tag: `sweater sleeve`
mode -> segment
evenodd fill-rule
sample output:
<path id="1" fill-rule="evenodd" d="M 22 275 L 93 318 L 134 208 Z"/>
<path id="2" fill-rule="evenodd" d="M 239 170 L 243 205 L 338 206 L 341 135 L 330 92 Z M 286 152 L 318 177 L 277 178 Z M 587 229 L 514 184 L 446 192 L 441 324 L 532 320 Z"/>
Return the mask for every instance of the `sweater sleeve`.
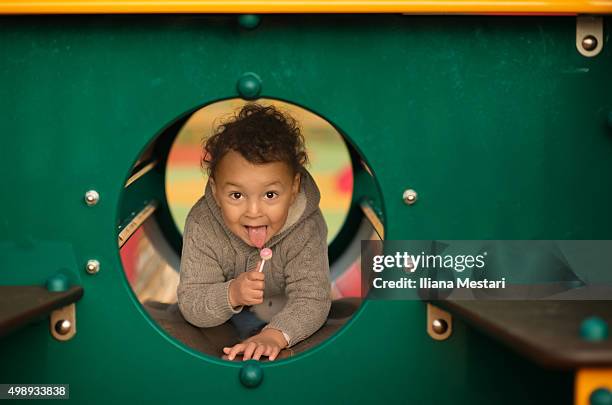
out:
<path id="1" fill-rule="evenodd" d="M 233 309 L 229 301 L 229 285 L 233 280 L 226 281 L 224 274 L 212 248 L 206 242 L 204 230 L 199 223 L 189 216 L 187 220 L 184 232 L 179 284 L 177 289 L 178 305 L 183 317 L 190 323 L 198 327 L 210 327 L 222 324 L 235 314 L 241 311 L 242 307 Z"/>
<path id="2" fill-rule="evenodd" d="M 314 334 L 325 322 L 331 306 L 331 287 L 326 236 L 326 227 L 322 216 L 319 221 L 313 221 L 318 226 L 313 226 L 312 222 L 303 230 L 307 237 L 304 245 L 295 243 L 294 248 L 299 251 L 296 256 L 289 260 L 285 267 L 285 275 L 287 303 L 283 309 L 272 318 L 270 322 L 264 329 L 271 328 L 279 330 L 289 337 L 288 348 Z"/>

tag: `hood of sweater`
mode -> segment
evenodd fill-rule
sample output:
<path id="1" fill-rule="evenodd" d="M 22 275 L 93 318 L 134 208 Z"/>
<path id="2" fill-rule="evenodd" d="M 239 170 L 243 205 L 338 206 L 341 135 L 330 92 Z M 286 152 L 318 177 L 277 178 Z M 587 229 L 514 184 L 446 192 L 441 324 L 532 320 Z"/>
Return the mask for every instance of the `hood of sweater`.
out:
<path id="1" fill-rule="evenodd" d="M 287 218 L 281 230 L 276 234 L 266 243 L 265 247 L 271 248 L 280 241 L 297 226 L 315 212 L 319 209 L 320 196 L 320 192 L 313 178 L 307 170 L 303 169 L 301 173 L 300 189 L 295 201 L 289 208 Z M 223 228 L 226 233 L 230 238 L 234 247 L 240 250 L 249 250 L 258 248 L 249 245 L 236 235 L 228 228 L 223 219 L 221 210 L 213 196 L 210 182 L 207 182 L 204 195 L 206 203 L 215 219 Z"/>

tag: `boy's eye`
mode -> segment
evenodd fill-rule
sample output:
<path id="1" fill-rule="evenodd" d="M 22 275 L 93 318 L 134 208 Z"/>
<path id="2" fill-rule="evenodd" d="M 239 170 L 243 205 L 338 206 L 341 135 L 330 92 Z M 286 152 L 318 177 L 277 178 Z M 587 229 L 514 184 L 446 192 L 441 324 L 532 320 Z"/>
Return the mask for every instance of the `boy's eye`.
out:
<path id="1" fill-rule="evenodd" d="M 242 193 L 236 192 L 230 194 L 230 198 L 236 200 L 240 199 L 242 197 Z"/>
<path id="2" fill-rule="evenodd" d="M 265 197 L 268 199 L 272 199 L 276 197 L 277 195 L 277 193 L 275 192 L 266 192 Z"/>

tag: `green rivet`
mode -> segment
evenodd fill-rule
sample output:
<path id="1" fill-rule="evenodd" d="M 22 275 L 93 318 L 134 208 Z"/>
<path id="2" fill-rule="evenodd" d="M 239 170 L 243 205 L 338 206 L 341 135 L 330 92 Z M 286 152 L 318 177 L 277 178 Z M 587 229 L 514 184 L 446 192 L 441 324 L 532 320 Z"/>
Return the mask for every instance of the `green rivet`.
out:
<path id="1" fill-rule="evenodd" d="M 250 72 L 248 72 L 243 74 L 240 78 L 237 83 L 237 90 L 241 97 L 248 100 L 256 99 L 260 93 L 261 89 L 261 80 L 257 74 Z"/>
<path id="2" fill-rule="evenodd" d="M 261 19 L 260 16 L 253 14 L 245 14 L 239 16 L 238 21 L 240 26 L 246 29 L 253 29 L 257 27 L 260 23 Z"/>
<path id="3" fill-rule="evenodd" d="M 580 328 L 580 335 L 584 340 L 591 341 L 601 341 L 607 339 L 608 335 L 608 326 L 605 320 L 601 318 L 596 316 L 592 316 L 582 321 Z"/>
<path id="4" fill-rule="evenodd" d="M 612 405 L 612 394 L 609 389 L 603 388 L 598 388 L 591 393 L 589 400 L 590 405 Z"/>
<path id="5" fill-rule="evenodd" d="M 261 367 L 257 362 L 253 361 L 249 361 L 241 368 L 239 376 L 241 382 L 245 387 L 250 388 L 254 388 L 261 384 L 263 377 L 263 371 Z"/>
<path id="6" fill-rule="evenodd" d="M 46 283 L 46 287 L 48 291 L 53 292 L 63 292 L 69 290 L 70 283 L 67 276 L 61 273 L 57 273 L 47 279 Z"/>

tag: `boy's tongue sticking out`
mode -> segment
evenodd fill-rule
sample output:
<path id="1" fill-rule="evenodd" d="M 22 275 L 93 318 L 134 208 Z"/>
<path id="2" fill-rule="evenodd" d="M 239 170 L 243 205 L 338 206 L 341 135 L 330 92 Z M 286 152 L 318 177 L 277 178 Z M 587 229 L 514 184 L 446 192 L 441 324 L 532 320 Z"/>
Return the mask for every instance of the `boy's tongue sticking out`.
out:
<path id="1" fill-rule="evenodd" d="M 263 248 L 266 238 L 266 226 L 256 226 L 258 227 L 247 226 L 248 236 L 249 234 L 249 239 L 253 245 L 260 249 Z"/>

